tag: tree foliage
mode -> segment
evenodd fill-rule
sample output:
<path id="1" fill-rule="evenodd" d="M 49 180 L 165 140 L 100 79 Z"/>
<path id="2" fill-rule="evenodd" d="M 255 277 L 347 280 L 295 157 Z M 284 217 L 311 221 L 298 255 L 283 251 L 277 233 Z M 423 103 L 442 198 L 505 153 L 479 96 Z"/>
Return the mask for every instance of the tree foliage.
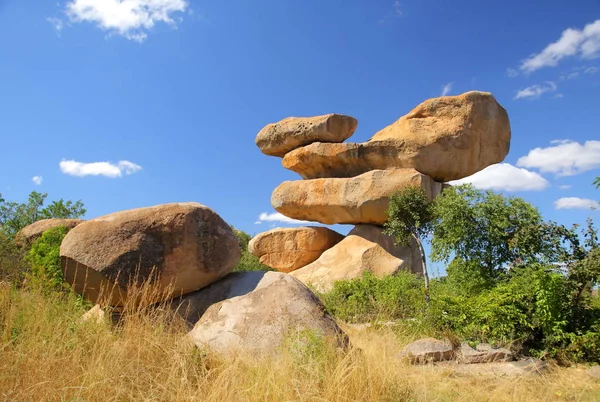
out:
<path id="1" fill-rule="evenodd" d="M 45 231 L 42 236 L 35 240 L 27 254 L 26 258 L 30 264 L 30 273 L 27 278 L 32 284 L 40 286 L 42 289 L 53 290 L 60 290 L 66 287 L 64 281 L 60 258 L 60 246 L 63 239 L 69 230 L 64 227 L 57 227 Z"/>
<path id="2" fill-rule="evenodd" d="M 463 262 L 471 265 L 478 264 L 480 272 L 490 278 L 496 278 L 507 270 L 509 266 L 523 265 L 538 260 L 546 250 L 547 243 L 542 235 L 543 223 L 541 215 L 536 208 L 521 198 L 504 196 L 493 192 L 478 190 L 469 185 L 449 187 L 435 200 L 432 243 L 432 260 L 449 262 L 453 258 L 457 259 L 457 263 Z"/>
<path id="3" fill-rule="evenodd" d="M 248 244 L 251 239 L 250 235 L 240 230 L 233 228 L 233 230 L 236 235 L 241 251 L 241 257 L 240 261 L 234 270 L 234 271 L 238 272 L 255 271 L 270 271 L 271 269 L 260 262 L 259 258 L 251 254 L 248 250 Z"/>
<path id="4" fill-rule="evenodd" d="M 34 191 L 29 194 L 27 203 L 7 202 L 0 193 L 0 231 L 4 232 L 9 238 L 13 238 L 19 230 L 28 225 L 42 219 L 57 218 L 81 218 L 86 212 L 83 203 L 79 200 L 75 202 L 70 200 L 66 201 L 62 199 L 55 201 L 44 207 L 44 203 L 47 197 L 47 193 L 41 193 Z"/>

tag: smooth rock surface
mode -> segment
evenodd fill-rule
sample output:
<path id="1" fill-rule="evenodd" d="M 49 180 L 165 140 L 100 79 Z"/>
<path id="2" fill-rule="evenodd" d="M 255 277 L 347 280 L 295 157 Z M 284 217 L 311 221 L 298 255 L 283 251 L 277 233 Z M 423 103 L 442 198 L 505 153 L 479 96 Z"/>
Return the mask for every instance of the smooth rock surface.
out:
<path id="1" fill-rule="evenodd" d="M 254 255 L 260 258 L 260 262 L 265 265 L 279 271 L 288 273 L 311 263 L 320 257 L 322 253 L 341 241 L 345 236 L 325 227 L 299 227 L 297 228 L 277 228 L 258 234 L 249 242 L 248 249 Z"/>
<path id="2" fill-rule="evenodd" d="M 268 155 L 282 157 L 288 152 L 299 147 L 315 142 L 342 142 L 351 136 L 354 132 L 358 123 L 356 119 L 348 116 L 337 114 L 328 114 L 328 115 L 309 117 L 290 117 L 275 123 L 267 124 L 258 134 L 255 140 L 256 144 L 262 152 Z"/>
<path id="3" fill-rule="evenodd" d="M 69 230 L 75 227 L 84 221 L 80 219 L 64 219 L 53 218 L 49 219 L 45 219 L 37 221 L 25 227 L 19 231 L 15 237 L 15 243 L 20 247 L 28 246 L 41 236 L 46 231 L 58 227 L 65 227 Z"/>
<path id="4" fill-rule="evenodd" d="M 390 196 L 406 186 L 416 186 L 422 188 L 431 200 L 440 193 L 442 185 L 413 169 L 390 169 L 388 170 L 374 170 L 352 178 L 340 178 L 287 181 L 278 186 L 274 191 L 271 198 L 272 205 L 277 211 L 286 216 L 294 219 L 320 222 L 324 224 L 368 224 L 383 225 L 387 219 L 386 212 Z"/>
<path id="5" fill-rule="evenodd" d="M 420 364 L 451 360 L 455 357 L 455 352 L 451 343 L 446 340 L 440 340 L 433 338 L 425 338 L 416 341 L 404 347 L 398 356 L 402 359 L 407 360 L 414 364 Z"/>
<path id="6" fill-rule="evenodd" d="M 198 203 L 173 203 L 118 212 L 84 222 L 70 231 L 61 244 L 60 252 L 65 279 L 73 286 L 74 290 L 92 301 L 103 305 L 120 306 L 126 301 L 128 286 L 149 280 L 157 286 L 156 293 L 143 303 L 151 303 L 195 291 L 215 281 L 233 270 L 240 259 L 241 252 L 238 241 L 229 225 L 211 209 Z"/>
<path id="7" fill-rule="evenodd" d="M 305 179 L 328 177 L 352 177 L 371 170 L 395 168 L 413 168 L 437 181 L 442 182 L 465 178 L 491 165 L 501 162 L 509 152 L 511 132 L 508 116 L 503 107 L 499 105 L 490 93 L 473 91 L 457 96 L 448 96 L 430 99 L 422 103 L 406 115 L 374 135 L 368 142 L 332 144 L 316 142 L 288 153 L 282 161 L 284 167 L 298 173 Z"/>
<path id="8" fill-rule="evenodd" d="M 500 362 L 476 364 L 463 364 L 447 363 L 455 372 L 463 374 L 486 376 L 498 376 L 511 378 L 514 377 L 520 377 L 528 375 L 538 375 L 547 372 L 550 368 L 547 362 L 533 358 L 528 358 L 522 360 L 511 362 Z"/>
<path id="9" fill-rule="evenodd" d="M 305 286 L 289 275 L 277 272 L 266 272 L 252 291 L 244 295 L 231 298 L 212 305 L 205 312 L 188 335 L 199 348 L 207 348 L 219 354 L 228 355 L 241 353 L 262 356 L 275 354 L 286 341 L 297 341 L 307 331 L 322 337 L 338 346 L 345 348 L 348 342 L 347 337 L 327 313 L 318 298 Z"/>
<path id="10" fill-rule="evenodd" d="M 355 279 L 361 277 L 365 271 L 369 271 L 379 278 L 392 275 L 403 269 L 410 271 L 414 253 L 411 248 L 400 247 L 395 251 L 392 247 L 393 255 L 380 245 L 370 240 L 351 233 L 339 243 L 323 253 L 319 259 L 309 265 L 289 273 L 302 282 L 313 287 L 320 292 L 326 292 L 331 290 L 335 281 Z M 367 232 L 364 227 L 360 232 Z M 421 269 L 419 263 L 417 270 Z"/>
<path id="11" fill-rule="evenodd" d="M 458 361 L 465 364 L 474 364 L 498 362 L 507 362 L 515 360 L 514 354 L 510 350 L 503 348 L 493 348 L 489 345 L 481 344 L 475 349 L 465 343 L 463 343 L 458 351 L 457 356 Z"/>

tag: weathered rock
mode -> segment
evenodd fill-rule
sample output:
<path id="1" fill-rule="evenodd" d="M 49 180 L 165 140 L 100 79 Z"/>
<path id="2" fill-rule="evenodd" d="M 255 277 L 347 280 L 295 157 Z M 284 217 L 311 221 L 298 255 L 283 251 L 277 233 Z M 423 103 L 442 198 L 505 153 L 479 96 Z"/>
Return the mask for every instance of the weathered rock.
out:
<path id="1" fill-rule="evenodd" d="M 249 252 L 260 258 L 261 263 L 282 272 L 290 272 L 307 265 L 319 258 L 323 252 L 341 241 L 345 236 L 325 227 L 299 227 L 297 228 L 277 228 L 256 235 L 250 242 L 248 246 Z"/>
<path id="2" fill-rule="evenodd" d="M 402 359 L 407 360 L 414 364 L 421 364 L 442 361 L 453 360 L 455 353 L 453 346 L 449 341 L 445 340 L 444 341 L 433 338 L 425 338 L 416 341 L 404 347 L 398 356 Z"/>
<path id="3" fill-rule="evenodd" d="M 509 362 L 499 362 L 476 364 L 463 364 L 447 363 L 456 373 L 464 374 L 486 376 L 517 377 L 541 374 L 547 372 L 550 368 L 547 362 L 533 358 L 528 358 L 519 361 Z"/>
<path id="4" fill-rule="evenodd" d="M 21 247 L 26 247 L 42 236 L 45 231 L 58 227 L 64 227 L 69 230 L 75 227 L 84 221 L 80 219 L 64 219 L 53 218 L 49 219 L 45 219 L 37 221 L 25 227 L 19 231 L 15 237 L 16 244 Z"/>
<path id="5" fill-rule="evenodd" d="M 475 364 L 497 362 L 506 362 L 515 360 L 514 354 L 510 350 L 503 348 L 493 348 L 487 344 L 479 344 L 475 350 L 467 344 L 463 343 L 457 355 L 459 362 L 466 364 Z"/>
<path id="6" fill-rule="evenodd" d="M 441 190 L 441 184 L 422 174 L 413 169 L 391 169 L 389 170 L 374 170 L 352 178 L 340 178 L 287 181 L 278 186 L 274 191 L 271 198 L 272 205 L 277 211 L 290 218 L 302 220 L 315 221 L 326 224 L 370 224 L 383 225 L 387 219 L 386 212 L 390 196 L 406 186 L 417 186 L 423 189 L 432 200 Z"/>
<path id="7" fill-rule="evenodd" d="M 317 297 L 305 286 L 287 274 L 275 272 L 266 272 L 253 290 L 244 295 L 231 298 L 212 305 L 205 312 L 189 334 L 196 345 L 201 348 L 207 348 L 221 354 L 247 353 L 254 355 L 269 355 L 275 353 L 284 342 L 308 331 L 323 337 L 340 347 L 345 347 L 348 341 L 346 336 L 331 317 L 326 313 L 324 307 Z"/>
<path id="8" fill-rule="evenodd" d="M 600 366 L 596 365 L 597 366 L 590 367 L 587 371 L 588 375 L 592 378 L 598 380 L 600 380 Z"/>
<path id="9" fill-rule="evenodd" d="M 68 233 L 61 245 L 60 252 L 65 279 L 73 286 L 74 290 L 94 302 L 116 306 L 123 305 L 127 297 L 128 286 L 132 284 L 138 285 L 148 280 L 156 285 L 155 294 L 144 302 L 149 303 L 188 293 L 208 285 L 233 270 L 240 258 L 241 251 L 236 237 L 228 224 L 212 210 L 198 203 L 176 203 L 136 209 L 114 213 L 82 223 Z"/>
<path id="10" fill-rule="evenodd" d="M 376 133 L 368 142 L 331 144 L 317 142 L 290 152 L 284 158 L 282 162 L 285 167 L 298 173 L 305 179 L 328 177 L 352 177 L 371 170 L 395 168 L 413 168 L 439 182 L 455 180 L 470 176 L 490 165 L 501 162 L 509 151 L 511 132 L 507 113 L 496 101 L 490 93 L 472 91 L 458 96 L 447 96 L 427 100 L 391 125 Z"/>
<path id="11" fill-rule="evenodd" d="M 337 114 L 330 114 L 326 115 L 313 117 L 290 117 L 276 123 L 272 123 L 264 127 L 258 134 L 255 141 L 257 145 L 264 154 L 282 157 L 288 152 L 296 148 L 315 142 L 342 142 L 351 136 L 354 132 L 358 123 L 356 119 L 348 116 Z"/>
<path id="12" fill-rule="evenodd" d="M 372 241 L 384 236 L 372 234 L 378 230 L 366 225 L 354 230 L 338 244 L 323 253 L 319 259 L 309 265 L 289 273 L 302 282 L 313 287 L 320 292 L 330 291 L 336 281 L 353 279 L 361 277 L 367 270 L 380 278 L 394 274 L 401 270 L 412 270 L 414 262 L 414 247 L 395 246 L 382 242 L 383 246 Z M 421 267 L 419 257 L 414 271 L 420 273 Z M 359 233 L 366 234 L 367 238 L 360 237 Z"/>

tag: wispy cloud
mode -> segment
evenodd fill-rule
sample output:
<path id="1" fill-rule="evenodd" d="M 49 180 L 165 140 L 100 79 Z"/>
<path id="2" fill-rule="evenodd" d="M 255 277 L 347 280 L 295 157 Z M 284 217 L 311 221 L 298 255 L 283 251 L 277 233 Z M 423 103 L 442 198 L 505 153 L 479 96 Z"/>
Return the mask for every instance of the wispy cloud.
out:
<path id="1" fill-rule="evenodd" d="M 177 26 L 177 21 L 173 15 L 185 12 L 189 4 L 184 0 L 71 0 L 66 5 L 64 11 L 70 21 L 75 23 L 86 22 L 94 24 L 111 35 L 119 35 L 131 40 L 142 42 L 147 38 L 148 33 L 157 23 L 161 22 L 173 26 Z M 65 24 L 59 26 L 62 31 Z M 52 18 L 56 23 L 59 19 Z"/>
<path id="2" fill-rule="evenodd" d="M 142 167 L 132 162 L 126 160 L 120 161 L 115 164 L 108 162 L 99 162 L 85 163 L 72 160 L 64 160 L 59 163 L 59 165 L 61 172 L 68 175 L 80 177 L 91 176 L 103 176 L 111 178 L 116 178 L 121 177 L 124 175 L 130 175 L 142 169 Z"/>
<path id="3" fill-rule="evenodd" d="M 41 176 L 35 176 L 32 178 L 32 182 L 36 185 L 41 185 L 43 181 L 43 177 Z"/>
<path id="4" fill-rule="evenodd" d="M 268 213 L 264 212 L 259 215 L 258 219 L 254 224 L 259 224 L 263 222 L 277 222 L 289 224 L 300 224 L 302 225 L 307 224 L 311 224 L 312 222 L 293 219 L 285 216 L 280 213 L 275 212 L 273 213 Z"/>
<path id="5" fill-rule="evenodd" d="M 591 59 L 600 56 L 600 18 L 592 23 L 588 24 L 581 30 L 572 28 L 565 29 L 560 38 L 555 42 L 548 45 L 540 52 L 532 55 L 522 62 L 519 68 L 525 72 L 532 72 L 542 68 L 555 66 L 563 59 L 575 56 L 579 56 L 585 59 Z"/>
<path id="6" fill-rule="evenodd" d="M 475 187 L 480 189 L 501 190 L 514 192 L 517 191 L 537 191 L 542 190 L 550 186 L 549 182 L 537 173 L 529 171 L 526 169 L 519 168 L 507 163 L 492 165 L 466 178 L 449 182 L 452 185 L 457 185 L 469 183 Z"/>
<path id="7" fill-rule="evenodd" d="M 57 33 L 58 36 L 60 36 L 65 26 L 65 22 L 62 19 L 54 17 L 50 17 L 46 18 L 46 21 L 51 24 L 54 29 Z"/>
<path id="8" fill-rule="evenodd" d="M 553 173 L 559 176 L 570 176 L 578 174 L 600 167 L 600 141 L 586 141 L 583 145 L 577 142 L 566 140 L 562 140 L 554 142 L 554 146 L 543 148 L 536 148 L 532 150 L 525 156 L 518 159 L 517 166 L 539 169 L 542 172 Z"/>
<path id="9" fill-rule="evenodd" d="M 559 189 L 564 190 L 569 189 L 573 186 L 569 185 L 561 185 L 560 184 Z"/>
<path id="10" fill-rule="evenodd" d="M 442 86 L 442 89 L 441 96 L 445 96 L 449 94 L 452 89 L 453 85 L 453 82 L 450 82 Z"/>
<path id="11" fill-rule="evenodd" d="M 540 85 L 535 85 L 519 90 L 513 99 L 535 99 L 540 98 L 542 94 L 547 93 L 551 93 L 557 90 L 557 86 L 553 81 L 548 81 Z"/>
<path id="12" fill-rule="evenodd" d="M 555 201 L 554 205 L 556 210 L 565 209 L 577 209 L 592 210 L 600 208 L 600 202 L 590 199 L 581 198 L 575 197 L 564 197 L 566 198 L 561 198 Z"/>
<path id="13" fill-rule="evenodd" d="M 508 68 L 506 72 L 507 76 L 511 78 L 515 77 L 519 75 L 519 73 L 516 69 L 510 68 Z"/>
<path id="14" fill-rule="evenodd" d="M 403 15 L 403 11 L 402 4 L 400 0 L 395 0 L 392 4 L 392 9 L 382 18 L 378 21 L 379 25 L 384 23 L 389 19 L 395 17 L 399 17 Z"/>

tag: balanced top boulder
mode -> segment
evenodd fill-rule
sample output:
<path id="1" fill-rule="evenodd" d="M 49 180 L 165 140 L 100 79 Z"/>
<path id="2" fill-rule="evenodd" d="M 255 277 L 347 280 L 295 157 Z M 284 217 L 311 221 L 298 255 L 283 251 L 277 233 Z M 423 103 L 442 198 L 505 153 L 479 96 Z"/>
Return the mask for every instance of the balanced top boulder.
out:
<path id="1" fill-rule="evenodd" d="M 256 235 L 250 242 L 248 246 L 249 252 L 260 258 L 261 263 L 282 272 L 290 272 L 302 267 L 316 260 L 326 250 L 332 247 L 343 239 L 344 236 L 330 229 L 323 227 L 300 227 L 296 228 L 277 228 Z"/>
<path id="2" fill-rule="evenodd" d="M 157 285 L 157 298 L 164 299 L 194 291 L 208 285 L 233 270 L 239 261 L 241 253 L 238 241 L 229 225 L 214 211 L 198 203 L 173 203 L 118 212 L 84 222 L 69 232 L 61 244 L 60 252 L 65 278 L 77 291 L 92 301 L 117 306 L 122 305 L 127 298 L 127 289 L 130 284 L 138 285 L 148 279 Z"/>
<path id="3" fill-rule="evenodd" d="M 23 247 L 29 245 L 41 236 L 46 231 L 58 227 L 64 227 L 68 229 L 72 229 L 84 221 L 80 219 L 66 219 L 52 218 L 50 219 L 45 219 L 37 221 L 25 227 L 18 232 L 15 238 L 15 241 L 18 246 Z"/>
<path id="4" fill-rule="evenodd" d="M 338 144 L 316 143 L 297 149 L 285 155 L 282 162 L 285 167 L 298 173 L 305 179 L 328 177 L 352 177 L 374 169 L 403 168 L 412 168 L 441 182 L 462 179 L 504 159 L 509 150 L 511 131 L 508 116 L 505 110 L 490 93 L 473 91 L 457 96 L 446 96 L 427 100 L 394 123 L 375 134 L 367 143 L 342 143 Z"/>
<path id="5" fill-rule="evenodd" d="M 413 169 L 390 169 L 388 170 L 374 170 L 352 178 L 326 178 L 309 180 L 287 181 L 278 186 L 274 191 L 271 198 L 272 205 L 277 211 L 286 216 L 294 219 L 316 221 L 325 224 L 370 224 L 383 225 L 387 219 L 386 211 L 389 203 L 389 197 L 406 186 L 416 186 L 422 188 L 431 200 L 441 192 L 441 184 L 422 174 Z"/>
<path id="6" fill-rule="evenodd" d="M 282 157 L 288 152 L 296 148 L 315 142 L 342 142 L 351 136 L 354 132 L 358 123 L 356 119 L 348 116 L 337 114 L 329 114 L 327 115 L 312 117 L 290 117 L 276 123 L 272 123 L 263 128 L 258 134 L 255 141 L 262 152 L 268 155 Z"/>

